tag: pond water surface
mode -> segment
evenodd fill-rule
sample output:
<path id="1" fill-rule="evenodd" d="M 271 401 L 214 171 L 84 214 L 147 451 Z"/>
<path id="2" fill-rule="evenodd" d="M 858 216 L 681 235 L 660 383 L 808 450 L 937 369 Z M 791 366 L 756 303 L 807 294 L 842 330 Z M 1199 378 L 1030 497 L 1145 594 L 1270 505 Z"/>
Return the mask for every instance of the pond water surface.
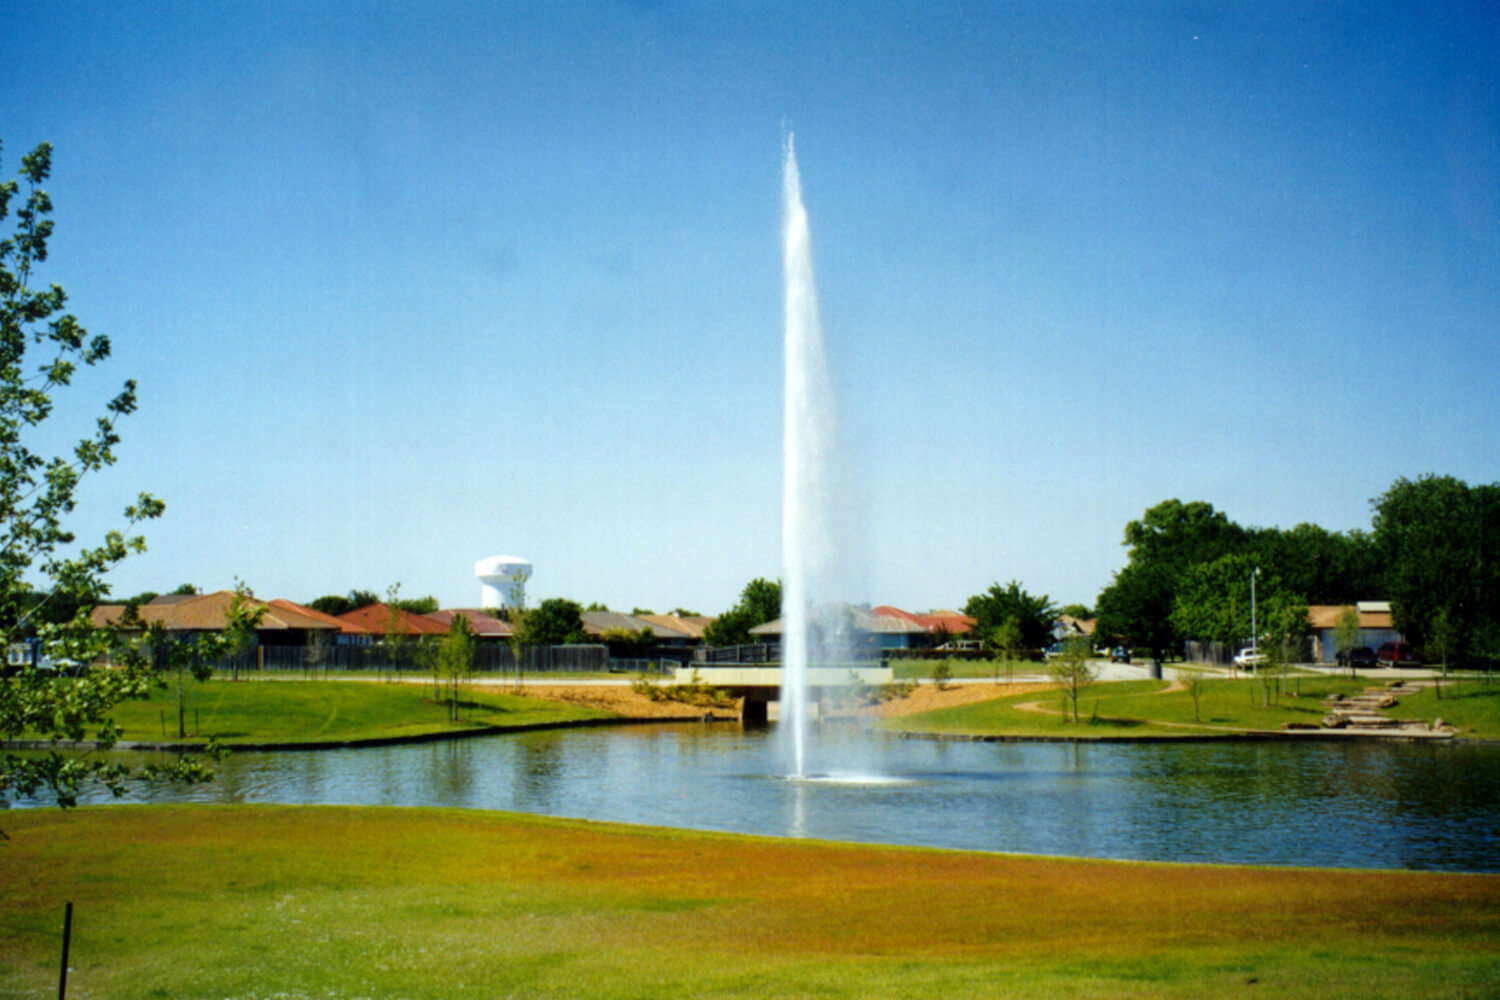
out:
<path id="1" fill-rule="evenodd" d="M 1103 858 L 1347 867 L 1500 871 L 1500 746 L 1387 742 L 982 743 L 906 740 L 849 726 L 825 725 L 816 738 L 826 775 L 809 781 L 790 781 L 775 730 L 692 724 L 545 731 L 438 743 L 331 751 L 235 753 L 224 763 L 219 782 L 192 789 L 144 789 L 133 800 L 453 806 L 778 836 Z"/>

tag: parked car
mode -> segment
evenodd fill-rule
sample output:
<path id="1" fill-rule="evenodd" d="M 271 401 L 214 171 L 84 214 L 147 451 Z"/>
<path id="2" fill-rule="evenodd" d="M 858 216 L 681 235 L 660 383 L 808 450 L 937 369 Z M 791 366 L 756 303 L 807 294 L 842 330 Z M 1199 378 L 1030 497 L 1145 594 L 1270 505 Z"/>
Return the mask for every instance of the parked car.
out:
<path id="1" fill-rule="evenodd" d="M 1382 666 L 1409 667 L 1420 666 L 1420 662 L 1411 646 L 1406 643 L 1387 642 L 1381 645 L 1377 653 L 1377 661 Z"/>
<path id="2" fill-rule="evenodd" d="M 1129 647 L 1123 646 L 1116 646 L 1111 651 L 1111 663 L 1122 663 L 1127 664 L 1131 663 L 1131 655 Z"/>
<path id="3" fill-rule="evenodd" d="M 1376 652 L 1367 646 L 1361 646 L 1343 653 L 1338 654 L 1337 661 L 1340 666 L 1358 668 L 1371 668 L 1377 664 Z"/>
<path id="4" fill-rule="evenodd" d="M 1267 656 L 1254 647 L 1249 647 L 1236 654 L 1233 660 L 1235 666 L 1244 669 L 1252 669 L 1267 662 Z"/>

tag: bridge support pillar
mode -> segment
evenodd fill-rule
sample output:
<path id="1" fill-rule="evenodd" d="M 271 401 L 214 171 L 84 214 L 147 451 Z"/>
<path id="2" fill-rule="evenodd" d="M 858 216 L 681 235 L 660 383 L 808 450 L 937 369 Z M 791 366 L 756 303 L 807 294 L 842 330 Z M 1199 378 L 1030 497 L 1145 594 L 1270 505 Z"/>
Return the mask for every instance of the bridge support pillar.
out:
<path id="1" fill-rule="evenodd" d="M 753 725 L 766 725 L 768 721 L 768 711 L 769 701 L 761 700 L 748 696 L 742 701 L 741 718 L 742 724 Z"/>

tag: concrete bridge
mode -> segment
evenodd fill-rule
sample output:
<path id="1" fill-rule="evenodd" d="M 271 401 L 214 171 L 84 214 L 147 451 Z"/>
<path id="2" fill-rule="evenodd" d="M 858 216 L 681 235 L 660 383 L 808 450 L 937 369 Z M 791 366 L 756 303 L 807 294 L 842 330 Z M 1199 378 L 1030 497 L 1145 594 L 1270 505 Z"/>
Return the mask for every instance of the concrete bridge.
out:
<path id="1" fill-rule="evenodd" d="M 743 698 L 742 721 L 749 723 L 763 723 L 768 720 L 770 703 L 779 701 L 783 669 L 777 665 L 695 663 L 678 668 L 674 681 L 679 684 L 691 684 L 696 677 L 698 682 L 727 692 L 736 698 Z M 826 690 L 857 685 L 883 685 L 893 682 L 893 670 L 877 664 L 860 663 L 843 666 L 815 666 L 808 669 L 809 698 L 816 718 L 818 704 Z"/>

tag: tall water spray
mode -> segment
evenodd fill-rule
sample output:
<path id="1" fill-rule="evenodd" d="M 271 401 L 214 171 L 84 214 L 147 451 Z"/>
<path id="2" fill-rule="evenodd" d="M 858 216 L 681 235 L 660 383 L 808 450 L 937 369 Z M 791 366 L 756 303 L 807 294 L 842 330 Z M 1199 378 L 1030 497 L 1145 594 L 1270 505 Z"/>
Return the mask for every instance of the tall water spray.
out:
<path id="1" fill-rule="evenodd" d="M 779 727 L 788 730 L 792 745 L 792 777 L 805 776 L 809 722 L 809 668 L 816 658 L 828 662 L 830 644 L 841 630 L 836 622 L 820 621 L 833 599 L 838 553 L 836 515 L 839 469 L 833 396 L 825 357 L 813 268 L 808 217 L 803 203 L 793 138 L 789 133 L 784 154 L 783 195 L 783 235 L 785 306 L 784 341 L 785 362 L 782 623 L 782 684 Z"/>

